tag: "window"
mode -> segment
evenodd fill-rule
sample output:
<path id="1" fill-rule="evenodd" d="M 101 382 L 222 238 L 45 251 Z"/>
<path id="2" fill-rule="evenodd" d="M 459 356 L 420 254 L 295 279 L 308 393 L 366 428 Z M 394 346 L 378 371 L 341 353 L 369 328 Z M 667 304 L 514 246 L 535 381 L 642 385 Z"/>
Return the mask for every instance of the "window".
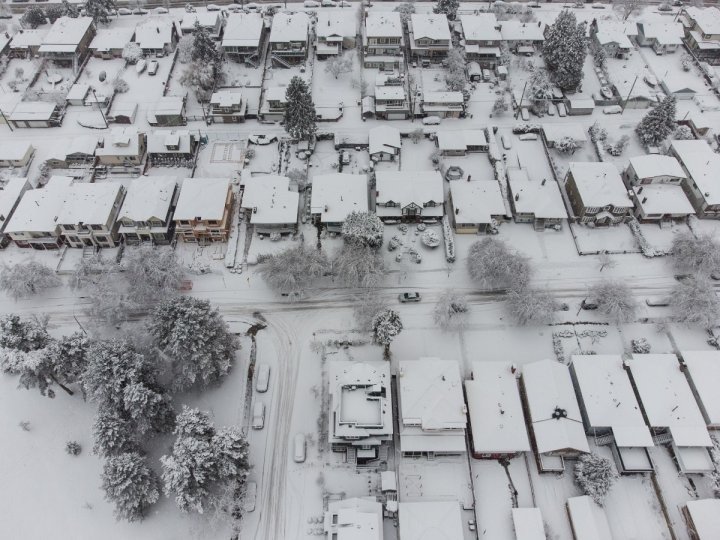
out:
<path id="1" fill-rule="evenodd" d="M 103 226 L 99 225 L 92 225 L 90 226 L 93 231 L 98 231 L 103 230 Z"/>
<path id="2" fill-rule="evenodd" d="M 181 220 L 180 219 L 179 224 L 184 226 L 188 226 L 190 225 L 190 221 L 185 220 Z"/>
<path id="3" fill-rule="evenodd" d="M 75 230 L 75 226 L 73 225 L 63 225 L 63 229 L 67 231 L 73 231 Z"/>
<path id="4" fill-rule="evenodd" d="M 79 243 L 79 238 L 75 236 L 69 236 L 68 238 L 68 242 L 75 243 Z"/>

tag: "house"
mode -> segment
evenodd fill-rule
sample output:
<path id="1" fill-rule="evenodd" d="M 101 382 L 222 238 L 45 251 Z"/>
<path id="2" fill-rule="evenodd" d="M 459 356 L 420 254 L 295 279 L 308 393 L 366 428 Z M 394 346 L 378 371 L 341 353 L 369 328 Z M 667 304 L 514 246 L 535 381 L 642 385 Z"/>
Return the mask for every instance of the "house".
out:
<path id="1" fill-rule="evenodd" d="M 228 178 L 185 178 L 182 183 L 178 200 L 173 217 L 176 233 L 176 237 L 185 242 L 204 244 L 218 242 L 226 242 L 229 234 L 233 200 L 233 195 L 231 183 Z"/>
<path id="2" fill-rule="evenodd" d="M 439 171 L 376 171 L 376 213 L 385 222 L 412 221 L 419 221 L 430 222 L 439 221 L 444 214 L 444 204 L 443 181 Z"/>
<path id="3" fill-rule="evenodd" d="M 317 16 L 317 22 L 315 26 L 315 40 L 316 55 L 321 59 L 342 54 L 344 50 L 356 47 L 356 37 L 357 33 L 356 24 L 356 18 L 354 14 L 341 11 L 320 11 Z"/>
<path id="4" fill-rule="evenodd" d="M 448 91 L 442 91 L 432 92 L 428 91 L 423 93 L 422 102 L 422 113 L 426 116 L 436 116 L 442 118 L 459 118 L 465 114 L 465 104 L 462 92 Z"/>
<path id="5" fill-rule="evenodd" d="M 177 196 L 177 180 L 173 177 L 140 177 L 132 180 L 129 186 L 123 203 L 117 218 L 119 225 L 119 232 L 126 245 L 135 245 L 147 242 L 157 245 L 169 244 L 172 239 L 174 230 L 173 213 Z"/>
<path id="6" fill-rule="evenodd" d="M 125 189 L 121 183 L 109 182 L 111 183 L 77 183 L 70 186 L 63 206 L 58 215 L 57 223 L 67 245 L 78 248 L 89 247 L 115 247 L 120 237 L 118 231 L 120 225 L 116 220 L 125 195 Z"/>
<path id="7" fill-rule="evenodd" d="M 572 497 L 567 500 L 566 506 L 574 540 L 613 540 L 607 516 L 603 508 L 598 505 L 588 496 L 584 496 Z"/>
<path id="8" fill-rule="evenodd" d="M 120 103 L 115 100 L 112 104 L 110 112 L 107 115 L 107 119 L 109 123 L 124 124 L 134 124 L 137 115 L 138 107 L 138 103 Z"/>
<path id="9" fill-rule="evenodd" d="M 685 28 L 686 44 L 698 60 L 714 65 L 720 64 L 720 9 L 713 7 L 702 8 L 696 7 L 686 7 L 681 10 L 680 20 Z"/>
<path id="10" fill-rule="evenodd" d="M 0 125 L 5 125 L 9 124 L 8 118 L 14 109 L 22 100 L 23 94 L 19 92 L 14 92 L 10 93 L 0 93 Z"/>
<path id="11" fill-rule="evenodd" d="M 720 500 L 716 499 L 700 499 L 688 501 L 682 509 L 682 512 L 687 524 L 687 530 L 691 540 L 712 540 L 720 537 Z"/>
<path id="12" fill-rule="evenodd" d="M 637 22 L 637 28 L 638 30 L 637 39 L 639 46 L 648 46 L 652 47 L 656 54 L 661 55 L 675 52 L 683 44 L 682 39 L 684 35 L 683 25 L 679 22 L 654 21 L 647 21 Z"/>
<path id="13" fill-rule="evenodd" d="M 347 452 L 347 462 L 366 463 L 380 458 L 380 445 L 387 445 L 393 436 L 392 394 L 390 367 L 388 363 L 383 361 L 359 362 L 346 360 L 328 361 L 328 383 L 329 405 L 328 432 L 329 444 L 334 452 Z"/>
<path id="14" fill-rule="evenodd" d="M 93 166 L 95 163 L 95 152 L 98 145 L 98 140 L 96 136 L 90 135 L 79 135 L 66 140 L 51 149 L 51 153 L 47 156 L 46 161 L 49 167 L 62 169 Z"/>
<path id="15" fill-rule="evenodd" d="M 12 38 L 9 33 L 10 32 L 4 31 L 6 32 L 0 32 L 0 57 L 4 56 L 9 50 L 9 45 Z"/>
<path id="16" fill-rule="evenodd" d="M 257 13 L 232 13 L 227 19 L 221 46 L 227 57 L 238 62 L 249 62 L 256 64 L 260 62 L 261 46 L 266 33 L 266 27 L 262 16 Z"/>
<path id="17" fill-rule="evenodd" d="M 274 86 L 267 88 L 264 92 L 264 97 L 262 106 L 259 112 L 260 117 L 264 120 L 269 121 L 280 121 L 284 119 L 287 102 L 286 94 L 287 90 L 287 86 Z"/>
<path id="18" fill-rule="evenodd" d="M 687 179 L 681 183 L 688 198 L 692 204 L 698 217 L 720 219 L 720 188 L 717 180 L 720 176 L 720 155 L 715 154 L 705 140 L 676 140 L 671 143 L 669 154 L 677 159 L 685 172 Z"/>
<path id="19" fill-rule="evenodd" d="M 564 204 L 558 183 L 553 178 L 540 180 L 530 180 L 527 169 L 514 167 L 508 167 L 506 171 L 508 180 L 509 194 L 515 221 L 519 223 L 532 223 L 535 230 L 541 231 L 551 227 L 559 230 L 562 223 L 567 217 L 567 211 Z"/>
<path id="20" fill-rule="evenodd" d="M 428 59 L 438 60 L 446 57 L 452 46 L 452 43 L 448 20 L 446 14 L 411 14 L 408 26 L 408 36 L 411 56 L 417 59 Z"/>
<path id="21" fill-rule="evenodd" d="M 378 126 L 369 130 L 369 153 L 371 160 L 376 162 L 381 161 L 393 161 L 400 156 L 401 145 L 400 130 L 389 126 Z"/>
<path id="22" fill-rule="evenodd" d="M 346 217 L 352 212 L 367 212 L 369 207 L 368 202 L 368 185 L 367 176 L 362 174 L 333 173 L 313 176 L 312 183 L 311 202 L 310 206 L 313 223 L 324 225 L 329 232 L 340 233 Z"/>
<path id="23" fill-rule="evenodd" d="M 40 57 L 51 60 L 59 65 L 69 66 L 73 68 L 73 73 L 77 72 L 88 53 L 90 44 L 95 35 L 95 25 L 91 17 L 81 17 L 73 18 L 64 16 L 57 19 L 53 24 L 50 30 L 45 36 L 39 49 Z"/>
<path id="24" fill-rule="evenodd" d="M 186 130 L 159 130 L 151 133 L 147 136 L 147 152 L 151 165 L 156 166 L 175 166 L 192 167 L 198 144 L 198 140 L 196 134 Z"/>
<path id="25" fill-rule="evenodd" d="M 235 123 L 244 122 L 247 111 L 247 102 L 243 97 L 242 89 L 224 89 L 211 94 L 209 116 L 214 122 L 225 123 Z"/>
<path id="26" fill-rule="evenodd" d="M 464 525 L 459 501 L 422 501 L 420 502 L 399 502 L 398 507 L 398 540 L 418 540 L 422 539 L 447 540 L 464 540 Z"/>
<path id="27" fill-rule="evenodd" d="M 595 103 L 592 97 L 582 94 L 570 94 L 565 96 L 564 100 L 567 108 L 567 114 L 571 116 L 586 115 L 592 114 L 595 108 Z"/>
<path id="28" fill-rule="evenodd" d="M 699 62 L 703 62 L 711 65 L 720 65 L 720 41 L 715 39 L 711 40 L 704 39 L 701 33 L 695 31 L 691 31 L 685 40 L 685 44 Z"/>
<path id="29" fill-rule="evenodd" d="M 622 473 L 648 472 L 654 470 L 647 449 L 654 446 L 653 438 L 646 424 L 622 359 L 621 355 L 573 355 L 570 367 L 571 374 L 578 399 L 586 433 L 594 438 L 596 445 L 611 445 L 611 449 L 618 471 Z"/>
<path id="30" fill-rule="evenodd" d="M 633 209 L 633 205 L 619 173 L 613 163 L 589 162 L 571 162 L 565 178 L 565 188 L 575 216 L 580 223 L 586 224 L 591 223 L 597 226 L 604 226 L 621 223 L 630 215 Z"/>
<path id="31" fill-rule="evenodd" d="M 5 247 L 10 243 L 11 239 L 6 230 L 15 210 L 24 194 L 31 187 L 26 177 L 12 177 L 0 187 L 0 249 Z"/>
<path id="32" fill-rule="evenodd" d="M 324 530 L 326 538 L 339 540 L 356 538 L 366 540 L 383 540 L 383 505 L 370 496 L 363 498 L 353 498 L 330 501 L 324 519 Z"/>
<path id="33" fill-rule="evenodd" d="M 499 184 L 494 180 L 478 180 L 474 181 L 451 181 L 448 203 L 449 207 L 450 222 L 456 233 L 468 233 L 472 234 L 497 232 L 497 227 L 507 212 L 506 207 Z"/>
<path id="34" fill-rule="evenodd" d="M 627 363 L 631 380 L 639 398 L 642 410 L 655 437 L 671 447 L 680 471 L 687 473 L 703 473 L 713 471 L 714 466 L 708 450 L 713 444 L 708 432 L 705 421 L 695 400 L 688 382 L 681 369 L 677 357 L 673 354 L 633 354 Z"/>
<path id="35" fill-rule="evenodd" d="M 512 518 L 515 535 L 516 540 L 546 540 L 545 526 L 540 508 L 512 508 Z"/>
<path id="36" fill-rule="evenodd" d="M 273 66 L 286 67 L 304 62 L 307 58 L 309 43 L 309 18 L 305 13 L 299 12 L 292 14 L 280 12 L 273 16 L 269 40 L 270 44 L 270 52 Z"/>
<path id="37" fill-rule="evenodd" d="M 459 362 L 452 360 L 442 360 L 438 358 L 421 358 L 416 360 L 400 360 L 397 381 L 399 392 L 398 400 L 399 412 L 400 448 L 403 456 L 410 457 L 426 456 L 430 458 L 441 455 L 452 455 L 466 453 L 465 432 L 467 421 L 467 410 L 463 397 L 462 381 L 460 375 Z"/>
<path id="38" fill-rule="evenodd" d="M 66 103 L 69 105 L 84 106 L 88 95 L 90 91 L 90 85 L 82 83 L 76 83 L 71 87 L 66 96 Z"/>
<path id="39" fill-rule="evenodd" d="M 489 146 L 483 129 L 471 129 L 469 130 L 440 130 L 436 132 L 435 142 L 442 156 L 464 156 L 468 153 L 483 152 L 488 151 Z"/>
<path id="40" fill-rule="evenodd" d="M 102 28 L 98 29 L 96 34 L 89 46 L 90 53 L 95 57 L 104 59 L 121 58 L 124 48 L 128 43 L 133 41 L 135 34 L 135 26 L 124 27 Z"/>
<path id="41" fill-rule="evenodd" d="M 634 214 L 638 221 L 645 223 L 656 222 L 665 223 L 675 220 L 685 219 L 696 212 L 688 199 L 682 187 L 674 184 L 651 184 L 631 187 L 630 192 L 632 196 L 632 201 L 635 207 Z"/>
<path id="42" fill-rule="evenodd" d="M 658 102 L 657 92 L 644 83 L 641 83 L 639 79 L 636 80 L 636 74 L 631 72 L 626 74 L 622 73 L 611 82 L 614 89 L 614 93 L 620 97 L 620 105 L 625 109 L 643 109 L 652 106 Z"/>
<path id="43" fill-rule="evenodd" d="M 183 126 L 188 123 L 185 116 L 186 100 L 186 96 L 162 96 L 155 104 L 147 114 L 148 123 L 153 126 Z"/>
<path id="44" fill-rule="evenodd" d="M 60 127 L 65 112 L 66 111 L 54 102 L 33 101 L 18 103 L 8 117 L 9 123 L 18 128 Z"/>
<path id="45" fill-rule="evenodd" d="M 5 141 L 0 146 L 0 167 L 24 167 L 29 164 L 34 154 L 35 149 L 31 142 L 26 140 L 20 140 L 16 141 Z"/>
<path id="46" fill-rule="evenodd" d="M 410 115 L 410 105 L 404 85 L 394 85 L 375 86 L 375 100 L 374 107 L 375 115 L 378 119 L 393 120 L 402 120 L 407 119 Z"/>
<path id="47" fill-rule="evenodd" d="M 465 380 L 465 394 L 468 407 L 472 456 L 477 459 L 508 459 L 530 450 L 530 446 L 518 388 L 516 367 L 509 362 L 501 361 L 478 361 L 472 363 L 472 380 Z"/>
<path id="48" fill-rule="evenodd" d="M 523 398 L 526 418 L 530 428 L 530 437 L 539 472 L 561 472 L 565 470 L 564 458 L 575 458 L 584 453 L 590 452 L 581 414 L 569 369 L 566 365 L 550 360 L 544 360 L 523 364 L 520 382 L 520 390 Z"/>
<path id="49" fill-rule="evenodd" d="M 548 148 L 555 148 L 558 142 L 566 138 L 572 139 L 577 145 L 582 146 L 587 142 L 587 132 L 583 125 L 575 122 L 568 122 L 566 123 L 545 123 L 541 125 L 543 137 Z"/>
<path id="50" fill-rule="evenodd" d="M 676 158 L 668 155 L 652 154 L 650 155 L 643 155 L 630 158 L 628 166 L 623 173 L 623 178 L 627 186 L 632 186 L 654 184 L 670 184 L 679 185 L 688 178 L 685 172 Z"/>
<path id="51" fill-rule="evenodd" d="M 666 95 L 672 95 L 679 100 L 691 100 L 698 94 L 703 92 L 705 88 L 703 85 L 695 84 L 691 77 L 684 76 L 679 74 L 667 74 L 659 84 Z"/>
<path id="52" fill-rule="evenodd" d="M 179 34 L 177 26 L 168 18 L 160 17 L 146 19 L 135 28 L 135 41 L 146 55 L 164 56 L 174 51 L 179 38 Z"/>
<path id="53" fill-rule="evenodd" d="M 627 27 L 626 23 L 609 20 L 600 20 L 594 19 L 591 25 L 590 36 L 596 47 L 603 49 L 608 58 L 627 58 L 634 47 L 626 31 Z"/>
<path id="54" fill-rule="evenodd" d="M 223 32 L 223 25 L 225 20 L 220 11 L 204 11 L 200 12 L 183 13 L 180 24 L 180 28 L 182 35 L 189 35 L 193 33 L 196 23 L 207 31 L 212 39 L 219 40 Z"/>
<path id="55" fill-rule="evenodd" d="M 502 40 L 507 43 L 508 47 L 519 54 L 530 55 L 534 54 L 535 49 L 541 47 L 544 42 L 545 25 L 541 22 L 522 22 L 518 20 L 508 20 L 499 22 Z"/>
<path id="56" fill-rule="evenodd" d="M 720 395 L 717 390 L 720 379 L 720 351 L 681 351 L 682 363 L 688 382 L 708 428 L 713 430 L 720 429 Z"/>
<path id="57" fill-rule="evenodd" d="M 252 176 L 248 170 L 242 172 L 242 181 L 245 189 L 239 206 L 249 214 L 249 220 L 258 234 L 272 234 L 293 233 L 297 230 L 299 199 L 299 192 L 290 190 L 290 181 L 288 177 L 275 175 L 262 175 Z"/>
<path id="58" fill-rule="evenodd" d="M 57 249 L 64 243 L 59 230 L 58 217 L 68 195 L 73 179 L 67 176 L 52 176 L 43 188 L 26 190 L 22 196 L 4 230 L 8 237 L 13 240 L 18 247 L 25 248 L 31 248 L 39 250 Z"/>
<path id="59" fill-rule="evenodd" d="M 388 11 L 373 11 L 366 13 L 365 23 L 363 27 L 363 63 L 365 68 L 391 69 L 400 67 L 403 62 L 404 38 L 400 13 Z"/>
<path id="60" fill-rule="evenodd" d="M 100 142 L 99 147 L 94 151 L 100 165 L 113 166 L 136 166 L 141 164 L 146 152 L 146 137 L 144 133 L 139 132 L 137 128 L 133 127 L 127 127 L 123 128 L 114 128 L 110 130 L 109 136 L 105 136 Z"/>
<path id="61" fill-rule="evenodd" d="M 489 12 L 473 15 L 463 15 L 459 16 L 467 61 L 476 62 L 480 68 L 496 68 L 501 55 L 502 36 L 499 28 L 499 24 L 494 13 Z"/>
<path id="62" fill-rule="evenodd" d="M 50 29 L 21 29 L 12 36 L 7 55 L 11 58 L 25 58 L 30 59 L 39 56 L 39 49 Z"/>

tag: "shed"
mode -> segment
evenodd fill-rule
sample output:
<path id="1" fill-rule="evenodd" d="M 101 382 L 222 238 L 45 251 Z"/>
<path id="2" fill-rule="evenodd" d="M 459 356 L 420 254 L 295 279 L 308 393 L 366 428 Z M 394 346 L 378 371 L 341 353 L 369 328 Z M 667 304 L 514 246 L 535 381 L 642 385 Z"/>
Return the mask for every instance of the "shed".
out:
<path id="1" fill-rule="evenodd" d="M 589 115 L 593 113 L 595 106 L 595 102 L 591 97 L 581 94 L 572 94 L 564 96 L 567 106 L 568 114 L 572 116 L 581 115 Z"/>

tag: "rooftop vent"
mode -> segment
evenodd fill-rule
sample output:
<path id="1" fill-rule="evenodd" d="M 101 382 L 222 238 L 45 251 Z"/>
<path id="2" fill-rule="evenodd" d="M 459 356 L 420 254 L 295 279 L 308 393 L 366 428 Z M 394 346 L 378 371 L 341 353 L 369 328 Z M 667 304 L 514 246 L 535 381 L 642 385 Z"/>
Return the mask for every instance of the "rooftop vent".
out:
<path id="1" fill-rule="evenodd" d="M 552 418 L 558 420 L 563 418 L 567 418 L 567 412 L 564 408 L 556 407 L 553 412 L 552 414 Z"/>

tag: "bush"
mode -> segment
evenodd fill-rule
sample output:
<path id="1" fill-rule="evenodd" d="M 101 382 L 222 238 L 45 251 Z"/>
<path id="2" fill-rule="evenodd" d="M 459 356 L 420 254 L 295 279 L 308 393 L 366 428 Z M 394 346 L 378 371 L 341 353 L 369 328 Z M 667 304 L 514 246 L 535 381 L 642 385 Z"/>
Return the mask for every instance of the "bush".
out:
<path id="1" fill-rule="evenodd" d="M 590 496 L 598 505 L 602 506 L 606 496 L 617 479 L 618 475 L 609 460 L 596 454 L 584 454 L 579 458 L 575 468 L 575 478 L 576 482 L 586 495 Z"/>
<path id="2" fill-rule="evenodd" d="M 82 449 L 81 445 L 76 441 L 67 441 L 65 448 L 66 453 L 73 456 L 77 456 L 81 454 Z"/>

